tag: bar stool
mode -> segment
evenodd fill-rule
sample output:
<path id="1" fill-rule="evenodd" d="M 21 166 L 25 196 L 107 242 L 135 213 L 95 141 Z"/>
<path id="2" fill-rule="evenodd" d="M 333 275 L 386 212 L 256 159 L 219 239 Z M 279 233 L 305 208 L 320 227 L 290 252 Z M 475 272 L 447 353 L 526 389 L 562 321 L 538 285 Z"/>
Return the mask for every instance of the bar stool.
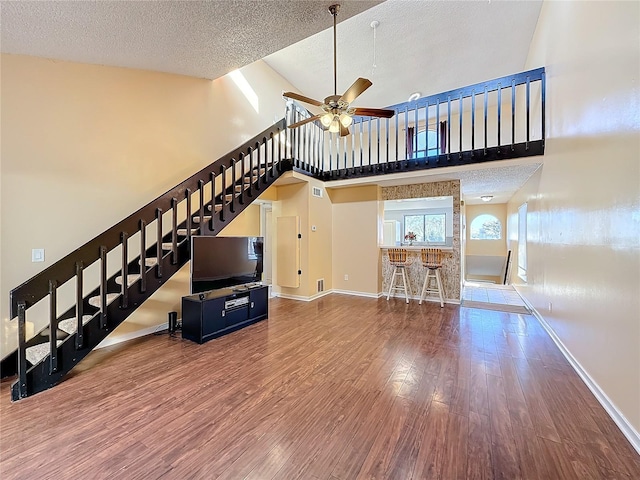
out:
<path id="1" fill-rule="evenodd" d="M 405 267 L 410 264 L 407 257 L 407 250 L 402 248 L 390 248 L 388 251 L 389 261 L 393 268 L 390 285 L 387 297 L 388 301 L 393 290 L 396 291 L 404 292 L 406 303 L 409 304 L 409 296 L 411 292 L 407 274 L 406 273 Z M 394 286 L 396 279 L 399 276 L 402 281 L 402 285 Z"/>
<path id="2" fill-rule="evenodd" d="M 440 306 L 444 307 L 444 291 L 441 280 L 440 271 L 442 267 L 442 251 L 439 249 L 421 249 L 421 258 L 423 266 L 427 269 L 425 280 L 423 286 L 419 304 L 421 304 L 426 294 L 437 294 L 440 300 Z M 435 280 L 435 286 L 431 286 L 432 280 Z"/>

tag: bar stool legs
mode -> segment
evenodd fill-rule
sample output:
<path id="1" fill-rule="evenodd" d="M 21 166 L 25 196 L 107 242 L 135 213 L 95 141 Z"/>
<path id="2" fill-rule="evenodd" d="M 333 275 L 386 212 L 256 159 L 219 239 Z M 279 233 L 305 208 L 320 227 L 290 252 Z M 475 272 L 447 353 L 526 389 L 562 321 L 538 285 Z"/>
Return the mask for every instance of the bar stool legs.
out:
<path id="1" fill-rule="evenodd" d="M 399 291 L 404 292 L 405 299 L 407 304 L 409 303 L 409 295 L 410 289 L 408 279 L 406 273 L 405 267 L 402 265 L 394 265 L 393 274 L 392 272 L 391 281 L 387 297 L 387 301 L 390 298 L 392 291 Z M 399 276 L 402 282 L 402 286 L 394 286 L 396 283 L 396 278 Z"/>
<path id="2" fill-rule="evenodd" d="M 407 256 L 407 249 L 402 249 L 390 248 L 388 251 L 390 265 L 393 265 L 393 271 L 387 296 L 387 301 L 390 298 L 392 291 L 403 291 L 407 305 L 409 302 L 410 289 L 405 267 L 409 264 Z M 394 286 L 396 283 L 396 278 L 400 276 L 403 284 L 400 286 Z"/>
<path id="3" fill-rule="evenodd" d="M 421 294 L 419 304 L 421 305 L 424 298 L 426 294 L 437 294 L 440 300 L 440 306 L 444 308 L 444 301 L 443 290 L 439 268 L 432 269 L 428 267 Z M 429 283 L 433 280 L 435 280 L 437 286 L 433 287 Z"/>
<path id="4" fill-rule="evenodd" d="M 427 271 L 420 298 L 419 304 L 421 304 L 426 294 L 437 294 L 440 300 L 440 304 L 441 308 L 444 307 L 444 290 L 443 288 L 440 274 L 440 270 L 442 266 L 442 251 L 439 249 L 421 249 L 421 257 L 423 265 Z M 431 286 L 432 279 L 435 280 L 435 287 Z"/>

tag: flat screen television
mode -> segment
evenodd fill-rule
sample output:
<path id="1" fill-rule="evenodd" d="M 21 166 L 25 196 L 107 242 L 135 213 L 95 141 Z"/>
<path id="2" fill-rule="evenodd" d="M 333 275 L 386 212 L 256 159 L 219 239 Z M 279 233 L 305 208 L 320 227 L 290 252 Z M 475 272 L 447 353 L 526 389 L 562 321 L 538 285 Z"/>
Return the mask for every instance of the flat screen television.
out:
<path id="1" fill-rule="evenodd" d="M 194 294 L 210 290 L 254 283 L 262 281 L 263 265 L 263 237 L 228 237 L 192 236 L 191 251 L 191 293 Z"/>

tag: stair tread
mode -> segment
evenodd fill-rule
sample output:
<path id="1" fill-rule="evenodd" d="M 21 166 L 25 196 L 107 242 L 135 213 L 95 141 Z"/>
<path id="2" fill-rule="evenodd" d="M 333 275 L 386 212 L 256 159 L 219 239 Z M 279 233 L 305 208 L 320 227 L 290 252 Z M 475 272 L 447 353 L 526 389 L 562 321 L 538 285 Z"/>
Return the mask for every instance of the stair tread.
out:
<path id="1" fill-rule="evenodd" d="M 136 281 L 142 277 L 138 274 L 131 274 L 127 276 L 128 286 L 130 286 L 136 282 Z M 115 278 L 115 280 L 116 284 L 121 285 L 122 285 L 122 276 L 119 276 Z"/>
<path id="2" fill-rule="evenodd" d="M 222 210 L 222 208 L 223 208 L 221 204 L 216 204 L 215 207 L 215 211 L 218 212 Z M 207 208 L 210 213 L 211 209 L 211 205 L 208 205 Z"/>
<path id="3" fill-rule="evenodd" d="M 183 229 L 179 229 L 177 230 L 177 234 L 181 236 L 186 236 L 187 234 L 187 229 L 185 228 Z M 192 235 L 194 233 L 197 233 L 198 229 L 196 228 L 192 228 L 191 231 Z"/>
<path id="4" fill-rule="evenodd" d="M 199 215 L 194 217 L 193 217 L 192 221 L 195 223 L 200 223 L 200 219 Z M 206 223 L 207 222 L 211 219 L 211 216 L 209 216 L 205 215 L 204 217 L 203 215 L 203 219 Z"/>
<path id="5" fill-rule="evenodd" d="M 43 359 L 50 355 L 50 346 L 49 342 L 39 344 L 26 348 L 26 359 L 33 365 L 40 363 Z M 57 340 L 56 342 L 57 346 L 61 346 L 62 340 Z"/>
<path id="6" fill-rule="evenodd" d="M 145 259 L 145 266 L 148 267 L 152 267 L 156 265 L 157 265 L 157 258 L 155 257 L 148 257 L 146 258 Z M 139 263 L 141 264 L 141 260 Z"/>
<path id="7" fill-rule="evenodd" d="M 75 334 L 77 330 L 77 322 L 76 318 L 70 318 L 60 321 L 58 324 L 58 328 L 63 331 L 70 335 Z M 85 325 L 94 317 L 91 315 L 83 315 L 82 320 L 82 324 Z"/>
<path id="8" fill-rule="evenodd" d="M 88 303 L 92 306 L 97 308 L 101 308 L 101 298 L 98 294 L 98 296 L 92 297 L 89 299 Z M 107 306 L 108 305 L 118 297 L 120 296 L 120 293 L 107 293 L 106 298 L 107 302 Z"/>

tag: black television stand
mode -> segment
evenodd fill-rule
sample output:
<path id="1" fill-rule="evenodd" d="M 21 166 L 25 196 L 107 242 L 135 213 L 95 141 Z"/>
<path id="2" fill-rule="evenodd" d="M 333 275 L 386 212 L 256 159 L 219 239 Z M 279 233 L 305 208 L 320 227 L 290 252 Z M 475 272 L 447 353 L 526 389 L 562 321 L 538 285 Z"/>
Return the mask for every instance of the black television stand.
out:
<path id="1" fill-rule="evenodd" d="M 268 314 L 268 286 L 260 285 L 251 285 L 213 290 L 197 294 L 182 297 L 182 337 L 201 344 L 207 341 L 237 330 L 267 318 Z"/>

